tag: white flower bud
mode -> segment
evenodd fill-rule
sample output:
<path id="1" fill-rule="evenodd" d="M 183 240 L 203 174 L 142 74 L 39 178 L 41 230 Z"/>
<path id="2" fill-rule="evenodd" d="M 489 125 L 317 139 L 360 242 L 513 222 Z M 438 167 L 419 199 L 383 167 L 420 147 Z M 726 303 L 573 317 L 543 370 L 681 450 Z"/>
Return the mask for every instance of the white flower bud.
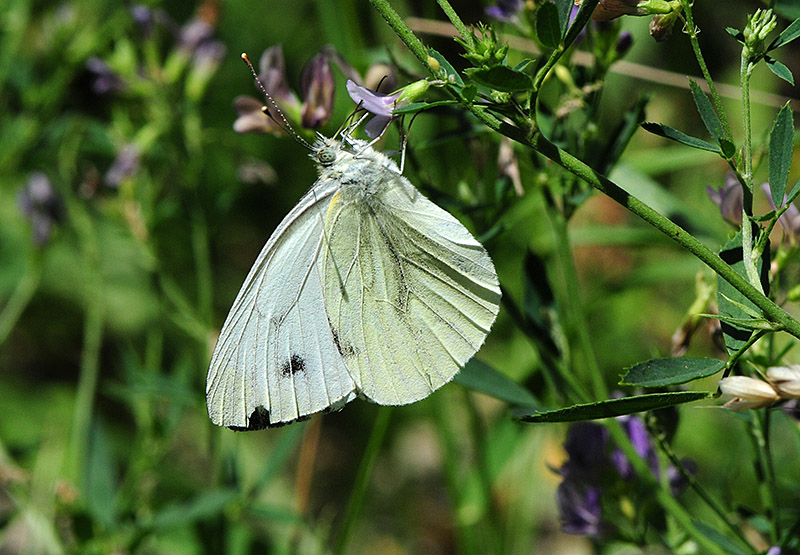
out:
<path id="1" fill-rule="evenodd" d="M 780 399 L 779 395 L 771 385 L 764 381 L 744 376 L 731 376 L 720 380 L 719 387 L 723 394 L 732 398 L 723 406 L 732 410 L 743 410 L 755 408 L 760 408 L 768 406 Z"/>
<path id="2" fill-rule="evenodd" d="M 785 397 L 796 398 L 800 397 L 800 365 L 788 365 L 790 366 L 774 367 L 769 368 L 766 373 L 767 377 L 781 397 Z"/>

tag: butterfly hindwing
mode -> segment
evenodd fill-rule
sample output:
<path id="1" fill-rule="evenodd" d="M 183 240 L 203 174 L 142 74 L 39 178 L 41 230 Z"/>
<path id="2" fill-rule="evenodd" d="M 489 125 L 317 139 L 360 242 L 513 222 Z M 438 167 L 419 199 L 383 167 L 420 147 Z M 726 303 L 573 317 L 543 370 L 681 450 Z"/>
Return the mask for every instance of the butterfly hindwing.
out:
<path id="1" fill-rule="evenodd" d="M 339 196 L 331 203 L 325 227 L 328 246 L 323 252 L 323 263 L 325 305 L 338 348 L 360 392 L 377 403 L 395 405 L 416 402 L 451 380 L 482 344 L 498 312 L 500 292 L 494 267 L 486 251 L 460 222 L 426 198 L 397 172 L 393 163 L 383 162 L 373 180 L 370 195 Z M 378 153 L 369 152 L 379 160 L 388 160 Z"/>
<path id="2" fill-rule="evenodd" d="M 320 179 L 278 226 L 261 252 L 245 281 L 223 326 L 211 360 L 207 382 L 207 404 L 210 417 L 215 424 L 236 428 L 254 429 L 287 423 L 313 413 L 343 404 L 351 398 L 355 388 L 340 355 L 325 314 L 322 292 L 321 256 L 325 213 L 331 197 L 338 189 L 338 183 Z"/>

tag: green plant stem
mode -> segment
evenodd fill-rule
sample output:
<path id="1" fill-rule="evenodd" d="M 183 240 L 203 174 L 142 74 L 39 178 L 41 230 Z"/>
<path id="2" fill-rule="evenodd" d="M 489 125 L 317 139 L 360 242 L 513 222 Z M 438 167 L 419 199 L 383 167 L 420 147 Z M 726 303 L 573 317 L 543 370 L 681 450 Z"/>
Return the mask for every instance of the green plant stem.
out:
<path id="1" fill-rule="evenodd" d="M 421 41 L 405 23 L 400 16 L 389 4 L 387 0 L 369 0 L 372 5 L 384 19 L 392 29 L 421 63 L 430 71 L 427 50 Z"/>
<path id="2" fill-rule="evenodd" d="M 28 264 L 22 277 L 0 313 L 0 347 L 5 342 L 25 309 L 33 296 L 41 280 L 41 261 L 39 250 L 32 251 Z"/>
<path id="3" fill-rule="evenodd" d="M 392 412 L 392 407 L 387 406 L 378 408 L 378 413 L 373 428 L 358 469 L 354 485 L 349 499 L 341 529 L 333 552 L 337 554 L 348 553 L 347 547 L 363 504 L 370 477 L 382 443 L 386 435 Z"/>
<path id="4" fill-rule="evenodd" d="M 692 0 L 682 0 L 683 7 L 686 20 L 686 27 L 689 40 L 699 66 L 708 86 L 724 131 L 727 138 L 732 138 L 732 132 L 722 104 L 722 100 L 716 89 L 715 85 L 704 59 L 699 43 L 697 31 L 693 20 L 692 7 Z"/>
<path id="5" fill-rule="evenodd" d="M 752 142 L 750 98 L 750 79 L 752 75 L 753 67 L 745 53 L 746 47 L 742 54 L 740 73 L 740 80 L 742 95 L 743 125 L 744 141 L 742 156 L 744 170 L 743 175 L 744 179 L 742 229 L 743 263 L 746 275 L 749 281 L 755 288 L 763 293 L 756 265 L 753 248 L 752 220 L 753 210 L 752 206 L 753 196 Z"/>
<path id="6" fill-rule="evenodd" d="M 437 2 L 443 11 L 466 43 L 470 48 L 474 47 L 474 39 L 473 35 L 466 26 L 447 0 L 437 0 Z"/>
<path id="7" fill-rule="evenodd" d="M 750 424 L 749 431 L 754 450 L 756 478 L 758 482 L 760 495 L 764 506 L 765 515 L 771 525 L 771 543 L 776 543 L 780 537 L 779 518 L 779 512 L 775 494 L 776 488 L 775 475 L 769 445 L 769 433 L 770 413 L 766 410 L 753 411 L 753 419 Z"/>
<path id="8" fill-rule="evenodd" d="M 766 330 L 755 330 L 748 339 L 737 352 L 730 356 L 725 365 L 723 377 L 727 377 L 732 369 L 741 357 L 761 338 L 769 332 Z"/>
<path id="9" fill-rule="evenodd" d="M 690 472 L 688 472 L 682 462 L 673 451 L 671 445 L 664 439 L 660 433 L 651 433 L 651 437 L 655 437 L 659 444 L 661 451 L 664 452 L 670 461 L 687 482 L 688 486 L 715 512 L 732 534 L 741 540 L 748 548 L 753 549 L 741 528 L 732 522 L 731 522 L 722 506 L 706 491 Z"/>

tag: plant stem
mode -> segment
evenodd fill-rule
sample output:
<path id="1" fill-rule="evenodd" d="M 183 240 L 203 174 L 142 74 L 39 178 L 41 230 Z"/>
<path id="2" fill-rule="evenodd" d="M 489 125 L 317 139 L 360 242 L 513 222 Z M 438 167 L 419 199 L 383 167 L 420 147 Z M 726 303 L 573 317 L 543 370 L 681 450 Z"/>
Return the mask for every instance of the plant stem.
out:
<path id="1" fill-rule="evenodd" d="M 25 309 L 29 303 L 39 284 L 41 279 L 41 262 L 40 253 L 38 251 L 32 251 L 28 264 L 22 277 L 0 313 L 0 347 L 5 342 Z"/>
<path id="2" fill-rule="evenodd" d="M 427 50 L 421 41 L 405 23 L 400 16 L 389 4 L 387 0 L 369 0 L 373 7 L 377 10 L 387 23 L 415 56 L 419 59 L 422 64 L 430 71 Z"/>
<path id="3" fill-rule="evenodd" d="M 769 446 L 769 411 L 764 410 L 760 411 L 753 411 L 753 420 L 750 424 L 749 430 L 755 456 L 755 470 L 761 498 L 764 505 L 765 516 L 771 524 L 771 543 L 776 543 L 780 536 L 778 507 L 775 494 L 776 487 L 775 476 Z"/>
<path id="4" fill-rule="evenodd" d="M 437 0 L 438 4 L 466 43 L 470 48 L 474 48 L 474 39 L 473 35 L 466 26 L 447 0 Z"/>
<path id="5" fill-rule="evenodd" d="M 742 53 L 740 72 L 740 79 L 742 95 L 743 124 L 744 142 L 742 156 L 744 168 L 743 176 L 744 182 L 742 228 L 743 264 L 747 278 L 754 287 L 763 293 L 756 265 L 753 249 L 752 219 L 753 211 L 752 207 L 753 195 L 752 142 L 751 131 L 750 88 L 750 78 L 752 74 L 753 66 L 745 53 L 746 47 Z"/>
<path id="6" fill-rule="evenodd" d="M 693 21 L 692 8 L 692 0 L 682 0 L 684 12 L 686 20 L 686 27 L 689 40 L 699 66 L 708 86 L 720 120 L 727 138 L 732 138 L 732 132 L 727 117 L 723 108 L 721 98 L 717 91 L 713 80 L 706 64 L 700 48 L 697 32 Z"/>
<path id="7" fill-rule="evenodd" d="M 355 481 L 345 513 L 342 527 L 333 552 L 337 554 L 347 553 L 347 546 L 353 531 L 361 509 L 374 464 L 386 434 L 392 411 L 392 406 L 379 407 L 377 416 L 361 462 L 359 466 Z"/>

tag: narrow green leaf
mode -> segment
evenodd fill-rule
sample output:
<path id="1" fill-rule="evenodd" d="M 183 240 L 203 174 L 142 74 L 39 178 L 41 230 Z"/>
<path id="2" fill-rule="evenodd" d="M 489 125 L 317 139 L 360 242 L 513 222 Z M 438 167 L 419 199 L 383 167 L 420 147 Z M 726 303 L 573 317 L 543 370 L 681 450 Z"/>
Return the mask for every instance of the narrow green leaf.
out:
<path id="1" fill-rule="evenodd" d="M 800 19 L 796 19 L 785 29 L 784 29 L 768 48 L 768 51 L 778 48 L 794 40 L 800 36 Z"/>
<path id="2" fill-rule="evenodd" d="M 734 143 L 730 140 L 726 138 L 720 138 L 719 143 L 723 156 L 728 160 L 732 159 L 736 152 L 736 147 Z"/>
<path id="3" fill-rule="evenodd" d="M 724 135 L 724 131 L 722 125 L 718 116 L 707 96 L 696 82 L 692 79 L 689 79 L 691 92 L 700 115 L 711 137 L 718 143 Z"/>
<path id="4" fill-rule="evenodd" d="M 514 70 L 506 66 L 496 66 L 488 68 L 471 68 L 464 71 L 477 83 L 498 91 L 511 92 L 529 90 L 532 86 L 532 80 L 528 74 Z"/>
<path id="5" fill-rule="evenodd" d="M 654 134 L 673 140 L 690 147 L 711 152 L 720 153 L 720 148 L 713 144 L 691 136 L 665 125 L 651 122 L 641 124 L 644 129 Z"/>
<path id="6" fill-rule="evenodd" d="M 516 71 L 523 71 L 527 66 L 531 64 L 534 60 L 530 59 L 531 58 L 528 58 L 524 59 L 512 68 Z"/>
<path id="7" fill-rule="evenodd" d="M 721 327 L 728 352 L 732 354 L 738 351 L 747 341 L 751 337 L 752 330 L 726 322 L 727 318 L 746 320 L 752 320 L 754 314 L 761 314 L 758 308 L 725 280 L 718 277 L 717 282 L 717 302 L 720 314 Z M 742 246 L 741 231 L 727 242 L 720 253 L 720 257 L 738 273 L 744 277 L 745 273 L 742 257 Z M 756 265 L 763 290 L 769 294 L 769 285 L 770 249 L 767 245 Z"/>
<path id="8" fill-rule="evenodd" d="M 86 503 L 88 511 L 97 522 L 105 526 L 110 526 L 115 522 L 117 515 L 117 509 L 115 502 L 117 486 L 116 486 L 114 462 L 105 426 L 99 421 L 95 421 L 92 426 L 86 465 Z"/>
<path id="9" fill-rule="evenodd" d="M 599 2 L 599 0 L 583 0 L 575 17 L 565 36 L 564 43 L 567 44 L 572 44 L 577 37 L 588 23 L 591 16 Z"/>
<path id="10" fill-rule="evenodd" d="M 640 363 L 630 367 L 620 381 L 620 385 L 628 385 L 644 387 L 660 387 L 681 384 L 712 375 L 722 370 L 726 362 L 711 358 L 659 358 Z"/>
<path id="11" fill-rule="evenodd" d="M 531 414 L 526 414 L 519 410 L 514 412 L 515 418 L 525 422 L 570 422 L 599 419 L 619 416 L 652 410 L 656 410 L 690 402 L 713 397 L 713 392 L 671 392 L 651 394 L 608 400 L 594 403 L 580 404 L 560 409 L 536 412 Z"/>
<path id="12" fill-rule="evenodd" d="M 159 529 L 173 528 L 213 517 L 223 512 L 223 510 L 240 495 L 234 488 L 216 489 L 203 492 L 187 502 L 170 505 L 154 515 L 149 525 L 150 528 Z"/>
<path id="13" fill-rule="evenodd" d="M 794 86 L 794 79 L 790 69 L 787 66 L 775 59 L 767 56 L 765 59 L 767 66 L 775 75 L 784 80 Z"/>
<path id="14" fill-rule="evenodd" d="M 747 555 L 752 551 L 743 549 L 724 534 L 713 528 L 706 523 L 698 520 L 693 519 L 692 522 L 697 529 L 705 536 L 711 540 L 726 552 L 731 555 Z"/>
<path id="15" fill-rule="evenodd" d="M 552 2 L 544 1 L 540 6 L 536 12 L 535 27 L 536 34 L 541 44 L 547 48 L 554 49 L 560 44 L 561 36 L 561 32 L 558 9 Z"/>
<path id="16" fill-rule="evenodd" d="M 399 115 L 411 113 L 415 113 L 433 108 L 435 107 L 459 104 L 459 101 L 453 100 L 440 100 L 442 101 L 424 102 L 417 102 L 392 110 L 392 114 Z"/>
<path id="17" fill-rule="evenodd" d="M 730 27 L 726 27 L 725 31 L 732 36 L 738 41 L 743 44 L 744 42 L 744 36 L 743 32 L 737 29 Z"/>
<path id="18" fill-rule="evenodd" d="M 467 388 L 484 393 L 513 405 L 521 407 L 534 408 L 540 406 L 538 400 L 527 390 L 503 374 L 487 364 L 473 357 L 456 376 L 454 381 Z"/>
<path id="19" fill-rule="evenodd" d="M 778 113 L 770 134 L 769 151 L 769 182 L 773 203 L 778 208 L 783 207 L 785 189 L 792 160 L 794 128 L 792 112 L 787 102 Z"/>

